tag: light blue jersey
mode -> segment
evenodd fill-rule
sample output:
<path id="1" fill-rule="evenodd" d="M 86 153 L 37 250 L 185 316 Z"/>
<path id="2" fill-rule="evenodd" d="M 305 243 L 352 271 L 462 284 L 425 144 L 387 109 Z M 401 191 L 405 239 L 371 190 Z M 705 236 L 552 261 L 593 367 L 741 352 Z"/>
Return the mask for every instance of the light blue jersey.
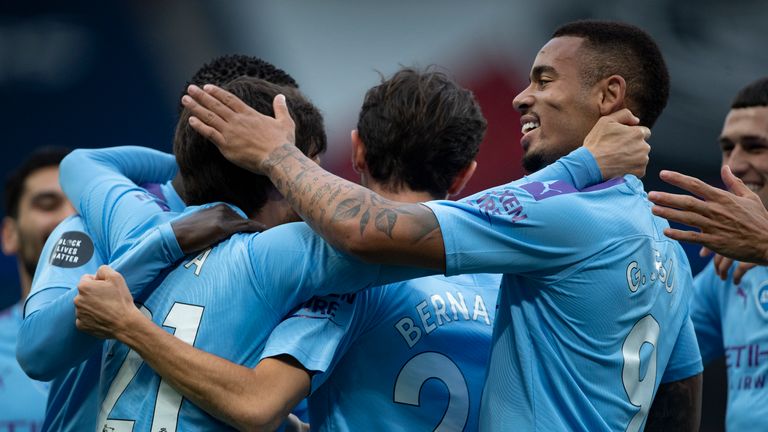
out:
<path id="1" fill-rule="evenodd" d="M 0 312 L 0 432 L 41 432 L 45 410 L 45 403 L 48 390 L 48 384 L 35 381 L 26 376 L 16 360 L 15 351 L 18 330 L 22 322 L 20 305 L 14 305 Z"/>
<path id="2" fill-rule="evenodd" d="M 491 357 L 481 405 L 480 430 L 582 430 L 589 431 L 642 430 L 658 384 L 692 376 L 703 370 L 688 310 L 692 287 L 687 259 L 680 246 L 661 233 L 667 222 L 652 215 L 641 182 L 631 175 L 579 191 L 566 181 L 533 181 L 525 179 L 476 194 L 459 202 L 436 202 L 428 204 L 439 220 L 444 239 L 448 274 L 479 272 L 504 273 L 494 329 Z"/>
<path id="3" fill-rule="evenodd" d="M 310 422 L 312 429 L 320 431 L 477 430 L 480 399 L 489 353 L 496 299 L 501 276 L 481 275 L 465 275 L 452 277 L 432 276 L 374 288 L 354 294 L 313 297 L 273 331 L 263 355 L 267 357 L 288 354 L 297 359 L 306 369 L 319 372 L 313 375 L 310 402 Z"/>
<path id="4" fill-rule="evenodd" d="M 393 281 L 422 276 L 431 272 L 407 267 L 387 267 L 365 264 L 330 247 L 306 225 L 293 223 L 274 228 L 262 234 L 238 234 L 196 256 L 190 256 L 166 275 L 156 288 L 145 291 L 148 295 L 140 309 L 156 323 L 183 340 L 201 349 L 242 365 L 255 366 L 268 335 L 277 323 L 296 305 L 316 294 L 352 291 Z M 96 427 L 119 431 L 222 430 L 226 426 L 185 400 L 124 344 L 111 341 L 106 344 L 100 396 L 100 409 Z M 96 242 L 103 241 L 111 246 L 111 257 L 125 245 L 125 237 L 148 228 L 148 217 L 137 217 L 135 208 L 144 205 L 146 193 L 125 177 L 117 175 L 97 181 L 80 179 L 67 169 L 70 165 L 62 162 L 62 187 L 80 212 Z M 130 152 L 135 149 L 105 149 L 104 153 L 136 161 Z M 115 224 L 115 214 L 132 215 L 131 220 Z M 167 223 L 151 229 L 166 234 L 170 229 Z M 142 291 L 142 284 L 128 285 L 132 291 Z M 139 163 L 153 164 L 152 158 L 146 158 Z M 148 258 L 147 265 L 155 263 Z"/>
<path id="5" fill-rule="evenodd" d="M 25 318 L 20 330 L 17 356 L 28 375 L 52 380 L 43 431 L 73 431 L 94 430 L 96 426 L 98 383 L 101 367 L 102 341 L 78 331 L 75 326 L 73 297 L 77 294 L 76 286 L 83 274 L 94 274 L 100 265 L 108 262 L 103 251 L 107 246 L 95 243 L 78 215 L 63 220 L 49 237 L 41 254 L 31 291 L 25 304 Z M 172 232 L 160 237 L 160 246 L 149 255 L 159 264 L 155 266 L 143 265 L 148 252 L 136 248 L 113 256 L 115 268 L 124 273 L 128 280 L 145 281 L 153 279 L 161 269 L 182 256 Z M 96 152 L 99 164 L 92 169 L 79 171 L 90 181 L 111 178 L 114 171 L 123 171 L 138 179 L 153 178 L 157 181 L 168 181 L 174 170 L 173 160 L 164 160 L 167 170 L 147 173 L 145 167 L 135 167 L 125 160 L 106 158 Z M 134 217 L 138 215 L 149 217 L 169 209 L 182 211 L 183 204 L 169 182 L 159 185 L 153 184 L 148 187 L 154 194 L 150 197 L 138 199 L 143 205 L 136 207 L 130 216 L 116 212 L 110 215 L 116 223 L 123 223 L 127 216 Z M 75 165 L 84 166 L 94 154 L 81 152 L 75 156 Z M 142 233 L 136 232 L 134 236 L 127 237 L 128 242 L 137 242 Z M 154 238 L 147 238 L 143 241 L 155 244 Z M 155 231 L 151 235 L 158 236 L 159 232 Z M 165 218 L 173 217 L 166 213 Z"/>
<path id="6" fill-rule="evenodd" d="M 726 426 L 729 431 L 764 430 L 768 410 L 768 267 L 757 267 L 746 273 L 739 285 L 733 285 L 732 270 L 725 282 L 716 275 L 713 264 L 709 264 L 694 280 L 695 292 L 691 313 L 704 363 L 725 355 L 728 379 L 728 398 L 726 418 Z"/>

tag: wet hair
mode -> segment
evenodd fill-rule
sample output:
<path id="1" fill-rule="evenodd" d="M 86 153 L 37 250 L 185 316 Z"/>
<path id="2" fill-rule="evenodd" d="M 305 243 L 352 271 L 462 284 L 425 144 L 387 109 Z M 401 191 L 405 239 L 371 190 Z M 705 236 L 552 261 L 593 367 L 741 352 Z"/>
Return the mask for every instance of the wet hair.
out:
<path id="1" fill-rule="evenodd" d="M 650 35 L 642 29 L 625 23 L 594 20 L 584 20 L 566 24 L 560 27 L 553 33 L 552 38 L 570 36 L 586 39 L 583 47 L 588 50 L 582 58 L 582 73 L 585 86 L 591 86 L 599 81 L 612 75 L 620 75 L 625 79 L 627 86 L 626 94 L 628 108 L 639 118 L 642 125 L 652 127 L 666 105 L 669 96 L 670 80 L 668 70 L 659 47 Z"/>
<path id="2" fill-rule="evenodd" d="M 360 113 L 357 127 L 359 135 L 366 148 L 365 161 L 372 178 L 396 191 L 405 186 L 414 191 L 424 191 L 436 198 L 444 198 L 457 174 L 474 160 L 485 132 L 487 123 L 476 100 L 470 91 L 461 87 L 444 73 L 434 70 L 420 71 L 406 67 L 367 92 Z"/>
<path id="3" fill-rule="evenodd" d="M 273 187 L 268 177 L 255 174 L 237 166 L 225 158 L 213 143 L 192 129 L 188 122 L 190 111 L 186 109 L 181 114 L 174 139 L 174 151 L 184 186 L 184 200 L 190 205 L 197 205 L 217 201 L 223 201 L 236 205 L 248 215 L 253 215 L 266 203 L 269 193 Z M 314 105 L 303 97 L 299 91 L 293 88 L 279 86 L 261 79 L 246 77 L 239 77 L 223 87 L 262 114 L 274 116 L 273 105 L 273 98 L 280 93 L 285 95 L 289 111 L 296 125 L 295 138 L 296 146 L 305 154 L 312 157 L 326 150 L 327 143 L 322 116 Z"/>
<path id="4" fill-rule="evenodd" d="M 5 185 L 5 207 L 6 215 L 14 219 L 18 219 L 19 204 L 23 193 L 26 180 L 34 172 L 41 169 L 51 167 L 57 167 L 65 156 L 71 151 L 68 148 L 51 146 L 49 147 L 43 147 L 34 151 L 12 172 L 7 177 Z"/>
<path id="5" fill-rule="evenodd" d="M 731 105 L 731 109 L 746 108 L 760 106 L 768 106 L 768 77 L 764 77 L 752 82 L 740 90 L 734 99 Z"/>

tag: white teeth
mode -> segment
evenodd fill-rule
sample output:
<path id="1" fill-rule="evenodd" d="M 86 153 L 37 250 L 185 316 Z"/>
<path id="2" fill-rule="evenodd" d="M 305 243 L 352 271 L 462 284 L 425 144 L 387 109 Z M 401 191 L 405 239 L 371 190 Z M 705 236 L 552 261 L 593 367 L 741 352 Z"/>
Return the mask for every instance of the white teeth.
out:
<path id="1" fill-rule="evenodd" d="M 751 190 L 753 192 L 758 192 L 761 188 L 761 186 L 757 184 L 750 183 L 746 183 L 747 188 Z"/>
<path id="2" fill-rule="evenodd" d="M 527 122 L 522 125 L 522 133 L 524 134 L 539 127 L 541 125 L 537 122 Z"/>

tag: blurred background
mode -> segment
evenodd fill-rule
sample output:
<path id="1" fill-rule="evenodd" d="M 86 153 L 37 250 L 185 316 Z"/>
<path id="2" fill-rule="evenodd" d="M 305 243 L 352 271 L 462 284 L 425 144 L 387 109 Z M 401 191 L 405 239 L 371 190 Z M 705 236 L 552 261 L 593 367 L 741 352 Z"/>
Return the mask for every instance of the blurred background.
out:
<path id="1" fill-rule="evenodd" d="M 656 178 L 660 168 L 678 169 L 718 185 L 719 152 L 717 137 L 735 91 L 751 80 L 768 74 L 767 30 L 768 4 L 763 0 L 661 0 L 569 1 L 565 0 L 460 2 L 456 1 L 280 1 L 230 0 L 225 3 L 205 0 L 123 1 L 10 1 L 0 5 L 0 116 L 3 132 L 0 170 L 7 174 L 36 146 L 61 145 L 73 148 L 143 144 L 169 152 L 184 84 L 200 65 L 221 54 L 240 53 L 258 56 L 289 72 L 325 115 L 330 147 L 323 164 L 333 171 L 354 180 L 349 164 L 349 131 L 355 127 L 358 108 L 367 89 L 402 66 L 440 65 L 476 94 L 490 125 L 479 159 L 479 169 L 466 194 L 520 177 L 520 125 L 511 99 L 527 85 L 527 74 L 535 54 L 558 25 L 579 18 L 619 19 L 647 29 L 660 43 L 673 78 L 670 103 L 653 131 L 651 164 L 645 182 L 647 189 L 666 189 Z M 0 263 L 0 309 L 18 300 L 15 259 L 2 256 Z M 706 401 L 704 430 L 722 430 L 721 400 Z M 688 248 L 695 273 L 703 265 L 694 248 Z M 707 380 L 707 386 L 723 385 L 717 378 Z"/>

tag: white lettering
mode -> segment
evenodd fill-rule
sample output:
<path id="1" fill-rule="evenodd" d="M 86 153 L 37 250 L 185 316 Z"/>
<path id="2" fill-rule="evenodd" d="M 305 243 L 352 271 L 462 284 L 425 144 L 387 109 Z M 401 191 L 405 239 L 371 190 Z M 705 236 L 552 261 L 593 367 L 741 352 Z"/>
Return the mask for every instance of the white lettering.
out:
<path id="1" fill-rule="evenodd" d="M 446 296 L 453 312 L 453 319 L 458 321 L 458 311 L 461 311 L 462 315 L 463 315 L 465 320 L 469 320 L 469 313 L 464 297 L 462 293 L 457 291 L 457 294 L 459 298 L 459 301 L 456 300 L 450 292 L 446 292 Z"/>
<path id="2" fill-rule="evenodd" d="M 473 320 L 477 321 L 480 316 L 484 317 L 485 322 L 487 325 L 491 325 L 488 312 L 483 300 L 480 295 L 476 295 L 475 299 L 473 315 Z"/>
<path id="3" fill-rule="evenodd" d="M 195 276 L 199 276 L 202 268 L 207 258 L 212 250 L 212 248 L 208 248 L 203 252 L 199 255 L 184 265 L 185 268 L 188 269 L 193 265 L 197 266 L 196 267 L 194 272 Z"/>
<path id="4" fill-rule="evenodd" d="M 422 333 L 420 328 L 416 326 L 414 322 L 411 318 L 407 317 L 403 317 L 394 325 L 397 330 L 405 340 L 410 349 L 420 340 Z"/>
<path id="5" fill-rule="evenodd" d="M 429 323 L 428 321 L 431 316 L 429 312 L 424 310 L 428 305 L 426 301 L 423 301 L 416 306 L 417 312 L 420 318 L 424 329 L 428 335 L 438 327 L 433 323 Z"/>
<path id="6" fill-rule="evenodd" d="M 443 326 L 443 319 L 446 322 L 451 322 L 451 319 L 447 316 L 446 312 L 446 306 L 445 302 L 440 295 L 436 294 L 431 296 L 431 300 L 435 311 L 436 320 L 438 325 Z"/>

